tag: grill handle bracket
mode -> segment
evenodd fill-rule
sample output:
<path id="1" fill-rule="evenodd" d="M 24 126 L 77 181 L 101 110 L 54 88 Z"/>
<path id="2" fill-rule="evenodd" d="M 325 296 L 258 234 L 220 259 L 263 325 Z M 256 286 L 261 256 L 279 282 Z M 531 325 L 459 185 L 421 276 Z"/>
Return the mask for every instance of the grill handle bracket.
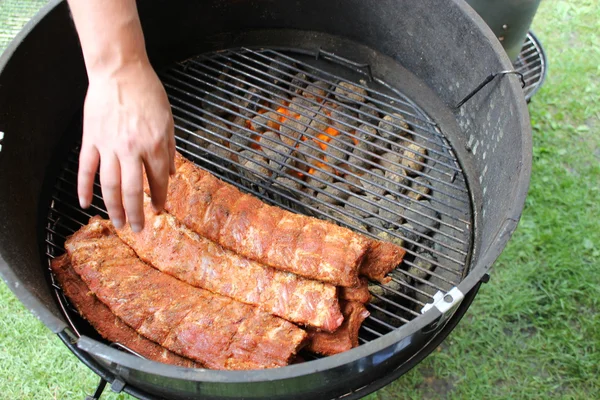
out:
<path id="1" fill-rule="evenodd" d="M 422 314 L 426 313 L 429 310 L 434 307 L 441 313 L 445 316 L 450 312 L 457 308 L 464 298 L 464 295 L 457 287 L 453 287 L 450 291 L 445 294 L 439 290 L 433 297 L 433 302 L 424 305 L 421 311 Z"/>
<path id="2" fill-rule="evenodd" d="M 521 81 L 522 88 L 526 87 L 526 82 L 522 73 L 515 70 L 507 70 L 503 71 L 493 74 L 491 74 L 485 79 L 473 90 L 462 99 L 455 107 L 455 109 L 458 109 L 465 103 L 469 100 L 483 88 L 487 85 L 498 76 L 502 76 L 512 74 L 518 75 Z"/>

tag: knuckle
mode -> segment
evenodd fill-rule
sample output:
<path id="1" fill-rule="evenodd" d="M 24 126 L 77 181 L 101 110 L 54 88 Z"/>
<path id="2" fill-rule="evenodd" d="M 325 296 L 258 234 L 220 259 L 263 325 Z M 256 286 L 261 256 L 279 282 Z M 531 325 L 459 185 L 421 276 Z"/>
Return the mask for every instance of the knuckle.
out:
<path id="1" fill-rule="evenodd" d="M 141 197 L 143 193 L 142 189 L 140 188 L 136 188 L 128 187 L 123 190 L 123 195 L 126 197 L 130 198 L 134 198 Z"/>

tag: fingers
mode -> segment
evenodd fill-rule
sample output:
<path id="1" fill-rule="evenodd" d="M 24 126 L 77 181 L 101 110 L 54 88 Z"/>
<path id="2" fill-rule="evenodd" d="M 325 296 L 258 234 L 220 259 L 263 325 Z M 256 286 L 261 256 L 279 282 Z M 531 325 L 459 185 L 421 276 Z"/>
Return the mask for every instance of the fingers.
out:
<path id="1" fill-rule="evenodd" d="M 143 198 L 142 161 L 140 157 L 127 157 L 120 160 L 123 203 L 127 218 L 133 232 L 138 232 L 142 230 L 144 225 Z"/>
<path id="2" fill-rule="evenodd" d="M 125 213 L 123 207 L 121 195 L 121 170 L 119 162 L 115 154 L 111 152 L 107 152 L 106 154 L 102 154 L 102 160 L 100 166 L 100 179 L 103 197 L 110 218 L 113 224 L 117 228 L 121 228 L 124 226 L 125 218 Z"/>
<path id="3" fill-rule="evenodd" d="M 84 145 L 81 149 L 79 157 L 78 182 L 77 188 L 79 201 L 82 208 L 88 208 L 92 202 L 94 179 L 95 181 L 95 175 L 98 169 L 98 165 L 100 160 L 100 156 L 98 150 L 93 146 L 88 146 Z"/>
<path id="4" fill-rule="evenodd" d="M 168 144 L 163 142 L 163 146 L 157 148 L 153 156 L 145 157 L 144 164 L 150 189 L 153 208 L 157 212 L 162 211 L 166 200 L 170 167 L 170 157 Z"/>

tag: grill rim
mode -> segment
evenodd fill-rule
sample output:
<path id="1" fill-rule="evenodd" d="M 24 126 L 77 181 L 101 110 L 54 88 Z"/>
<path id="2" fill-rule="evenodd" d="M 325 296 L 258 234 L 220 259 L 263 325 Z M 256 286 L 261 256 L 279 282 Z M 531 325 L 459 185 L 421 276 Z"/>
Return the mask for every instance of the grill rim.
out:
<path id="1" fill-rule="evenodd" d="M 514 230 L 522 212 L 528 187 L 531 170 L 532 141 L 528 113 L 524 112 L 518 120 L 522 133 L 522 145 L 520 162 L 521 168 L 515 178 L 518 184 L 514 187 L 508 212 L 504 222 L 490 243 L 482 252 L 483 254 L 465 280 L 461 283 L 460 288 L 465 289 L 473 288 L 487 272 L 504 247 Z M 13 292 L 42 322 L 56 333 L 60 327 L 65 327 L 65 323 L 41 303 L 34 292 L 29 289 L 27 284 L 17 276 L 0 253 L 0 274 Z M 489 42 L 494 54 L 498 57 L 498 62 L 505 67 L 510 65 L 508 59 L 502 55 L 502 49 L 499 43 L 493 40 L 493 36 L 481 18 L 470 9 L 463 0 L 454 0 L 452 6 L 463 13 L 472 20 L 473 25 Z M 4 70 L 16 48 L 47 14 L 62 5 L 62 0 L 51 0 L 49 4 L 40 11 L 17 36 L 0 58 L 0 74 Z M 509 88 L 510 94 L 515 100 L 519 110 L 526 110 L 526 104 L 520 86 L 516 80 L 511 80 Z M 136 363 L 121 362 L 123 353 L 119 352 L 116 362 L 134 371 L 140 369 L 147 361 L 136 358 Z M 421 321 L 433 321 L 438 315 L 433 308 L 422 316 Z M 178 368 L 156 363 L 165 370 Z M 233 371 L 224 371 L 221 375 L 233 374 Z M 88 348 L 91 354 L 95 353 L 93 346 Z M 347 352 L 354 354 L 359 348 Z M 247 375 L 257 373 L 251 370 Z M 379 342 L 379 338 L 369 344 Z M 165 375 L 163 371 L 159 371 L 159 375 Z M 328 357 L 329 361 L 336 356 Z M 223 383 L 229 380 L 218 380 Z M 94 341 L 97 345 L 105 346 Z M 247 378 L 243 382 L 250 382 Z M 291 368 L 295 366 L 281 368 Z"/>

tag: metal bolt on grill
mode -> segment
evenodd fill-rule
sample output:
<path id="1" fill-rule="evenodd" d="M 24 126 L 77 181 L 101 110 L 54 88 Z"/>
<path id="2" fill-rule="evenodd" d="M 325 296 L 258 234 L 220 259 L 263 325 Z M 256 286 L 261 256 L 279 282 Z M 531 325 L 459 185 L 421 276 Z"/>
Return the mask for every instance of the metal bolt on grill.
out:
<path id="1" fill-rule="evenodd" d="M 451 148 L 436 124 L 414 103 L 370 73 L 326 54 L 313 55 L 290 51 L 258 50 L 244 48 L 204 55 L 181 62 L 160 74 L 170 99 L 175 120 L 178 151 L 216 176 L 273 205 L 334 222 L 369 236 L 402 244 L 407 250 L 406 260 L 392 274 L 392 280 L 389 284 L 371 283 L 372 302 L 368 306 L 371 315 L 361 327 L 360 342 L 364 343 L 381 336 L 413 320 L 438 291 L 446 293 L 466 276 L 471 237 L 471 209 L 464 176 Z M 107 217 L 98 181 L 94 188 L 94 200 L 89 210 L 81 210 L 77 204 L 76 187 L 78 146 L 69 155 L 54 188 L 53 201 L 48 213 L 46 242 L 48 259 L 63 252 L 64 240 L 96 214 Z M 85 324 L 55 286 L 60 305 L 76 333 Z M 348 66 L 340 77 L 340 63 Z"/>

